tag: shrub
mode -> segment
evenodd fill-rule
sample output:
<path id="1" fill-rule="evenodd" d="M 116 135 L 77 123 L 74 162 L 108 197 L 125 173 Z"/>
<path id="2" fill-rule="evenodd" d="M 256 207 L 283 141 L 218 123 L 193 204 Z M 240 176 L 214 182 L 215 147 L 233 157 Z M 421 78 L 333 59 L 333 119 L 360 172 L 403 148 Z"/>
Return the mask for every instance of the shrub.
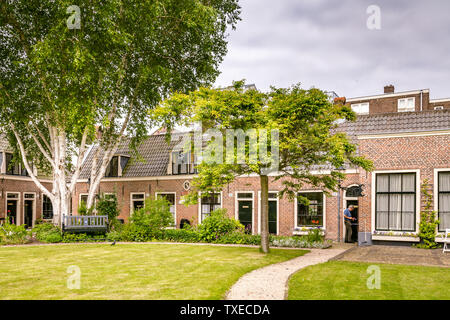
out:
<path id="1" fill-rule="evenodd" d="M 229 218 L 226 214 L 226 209 L 219 209 L 211 212 L 210 216 L 205 219 L 197 228 L 202 240 L 208 242 L 212 242 L 216 241 L 220 238 L 227 234 L 237 231 L 244 231 L 244 226 L 234 219 Z"/>
<path id="2" fill-rule="evenodd" d="M 428 190 L 429 186 L 428 179 L 425 179 L 421 187 L 421 191 L 422 195 L 425 200 L 425 206 L 420 213 L 419 236 L 421 242 L 415 246 L 421 248 L 430 249 L 437 248 L 439 245 L 435 240 L 437 228 L 440 222 L 436 217 L 436 211 L 432 211 L 432 196 Z"/>
<path id="3" fill-rule="evenodd" d="M 73 242 L 80 242 L 87 241 L 91 238 L 85 233 L 64 233 L 62 241 L 66 243 Z"/>
<path id="4" fill-rule="evenodd" d="M 306 241 L 313 243 L 314 242 L 322 242 L 324 241 L 324 237 L 322 234 L 321 230 L 318 228 L 314 228 L 309 230 L 308 229 L 308 233 L 306 236 Z"/>
<path id="5" fill-rule="evenodd" d="M 36 239 L 43 242 L 47 242 L 51 243 L 60 242 L 62 241 L 62 237 L 60 228 L 50 223 L 41 223 L 41 224 L 34 225 L 36 226 L 32 229 L 32 232 L 36 234 L 35 235 Z"/>
<path id="6" fill-rule="evenodd" d="M 108 231 L 116 227 L 120 223 L 117 219 L 120 213 L 118 206 L 118 201 L 116 195 L 107 195 L 101 194 L 97 202 L 96 207 L 97 214 L 100 215 L 108 216 Z"/>
<path id="7" fill-rule="evenodd" d="M 121 233 L 120 232 L 120 237 L 122 241 L 140 242 L 144 242 L 149 241 L 153 238 L 152 232 L 152 229 L 148 226 L 137 224 L 130 223 L 125 225 Z"/>
<path id="8" fill-rule="evenodd" d="M 307 236 L 302 237 L 292 236 L 293 237 L 287 236 L 270 236 L 270 244 L 275 247 L 280 247 L 303 248 L 327 248 L 331 246 L 331 241 L 324 241 L 322 235 L 320 241 L 313 241 Z"/>
<path id="9" fill-rule="evenodd" d="M 80 216 L 83 216 L 92 215 L 93 211 L 93 207 L 92 207 L 89 209 L 88 209 L 85 201 L 81 201 L 81 202 L 78 207 L 78 209 L 77 211 Z"/>
<path id="10" fill-rule="evenodd" d="M 7 221 L 4 225 L 0 226 L 0 243 L 3 244 L 22 244 L 26 243 L 30 241 L 30 234 L 26 229 L 24 225 L 18 226 L 14 224 L 11 224 Z"/>
<path id="11" fill-rule="evenodd" d="M 130 218 L 131 224 L 144 227 L 149 228 L 153 231 L 160 230 L 173 225 L 173 217 L 170 211 L 170 203 L 166 199 L 162 198 L 155 199 L 149 198 L 145 200 L 144 207 L 140 209 L 135 211 Z"/>
<path id="12" fill-rule="evenodd" d="M 106 237 L 108 241 L 119 241 L 123 240 L 122 237 L 122 232 L 117 230 L 113 230 L 106 234 Z"/>
<path id="13" fill-rule="evenodd" d="M 240 231 L 235 231 L 230 233 L 222 235 L 222 236 L 215 241 L 214 240 L 215 243 L 228 244 L 232 244 L 253 245 L 259 245 L 261 241 L 261 236 L 259 235 L 253 235 Z"/>
<path id="14" fill-rule="evenodd" d="M 196 243 L 201 241 L 201 237 L 199 233 L 199 232 L 196 231 L 191 229 L 168 229 L 162 232 L 161 237 L 157 239 L 160 240 L 173 242 L 192 243 Z"/>

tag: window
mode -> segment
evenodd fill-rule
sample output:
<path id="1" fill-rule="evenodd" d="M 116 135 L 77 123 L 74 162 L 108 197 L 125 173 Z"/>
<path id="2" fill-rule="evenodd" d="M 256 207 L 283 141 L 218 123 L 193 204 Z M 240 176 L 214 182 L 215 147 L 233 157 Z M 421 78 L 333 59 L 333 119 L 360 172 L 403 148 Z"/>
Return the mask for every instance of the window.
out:
<path id="1" fill-rule="evenodd" d="M 297 227 L 305 227 L 323 226 L 323 192 L 309 192 L 305 193 L 299 193 L 298 195 L 305 198 L 309 200 L 309 205 L 306 205 L 299 200 L 298 199 L 297 212 Z"/>
<path id="2" fill-rule="evenodd" d="M 362 103 L 354 104 L 351 105 L 351 109 L 356 113 L 361 115 L 368 114 L 369 114 L 369 104 L 367 101 L 366 103 Z"/>
<path id="3" fill-rule="evenodd" d="M 83 194 L 81 195 L 80 196 L 80 205 L 83 201 L 85 205 L 87 204 L 88 196 L 87 194 Z"/>
<path id="4" fill-rule="evenodd" d="M 408 98 L 398 99 L 398 112 L 408 112 L 415 111 L 415 99 L 413 96 L 412 98 Z"/>
<path id="5" fill-rule="evenodd" d="M 390 174 L 376 174 L 376 199 L 375 208 L 376 212 L 375 219 L 375 225 L 377 230 L 408 231 L 415 231 L 416 199 L 416 173 L 394 173 Z"/>
<path id="6" fill-rule="evenodd" d="M 120 176 L 122 176 L 128 162 L 130 158 L 131 157 L 124 156 L 120 156 Z"/>
<path id="7" fill-rule="evenodd" d="M 113 156 L 111 159 L 111 160 L 106 169 L 105 173 L 105 177 L 118 177 L 119 175 L 119 165 L 118 167 L 119 156 Z"/>
<path id="8" fill-rule="evenodd" d="M 438 219 L 440 220 L 439 231 L 442 232 L 446 229 L 450 229 L 450 172 L 439 172 L 438 175 Z"/>
<path id="9" fill-rule="evenodd" d="M 176 194 L 174 193 L 157 193 L 157 198 L 164 198 L 168 201 L 170 205 L 169 208 L 174 220 L 174 223 L 176 223 L 175 209 L 176 203 Z"/>
<path id="10" fill-rule="evenodd" d="M 43 205 L 42 218 L 45 219 L 53 219 L 53 209 L 51 201 L 46 195 L 43 195 Z"/>
<path id="11" fill-rule="evenodd" d="M 176 151 L 172 152 L 172 174 L 190 174 L 195 173 L 195 168 L 192 153 L 190 152 L 183 153 L 182 151 Z"/>
<path id="12" fill-rule="evenodd" d="M 143 193 L 132 193 L 131 196 L 131 213 L 135 211 L 144 207 L 145 194 Z"/>
<path id="13" fill-rule="evenodd" d="M 11 175 L 20 175 L 21 173 L 20 166 L 18 162 L 13 163 L 13 154 L 9 153 L 7 153 L 5 154 L 6 166 L 6 174 Z"/>
<path id="14" fill-rule="evenodd" d="M 3 152 L 0 152 L 0 173 L 3 172 L 2 163 L 3 165 Z"/>
<path id="15" fill-rule="evenodd" d="M 215 193 L 207 195 L 201 198 L 201 221 L 202 221 L 209 216 L 212 211 L 216 210 L 221 208 L 221 197 L 220 193 Z"/>

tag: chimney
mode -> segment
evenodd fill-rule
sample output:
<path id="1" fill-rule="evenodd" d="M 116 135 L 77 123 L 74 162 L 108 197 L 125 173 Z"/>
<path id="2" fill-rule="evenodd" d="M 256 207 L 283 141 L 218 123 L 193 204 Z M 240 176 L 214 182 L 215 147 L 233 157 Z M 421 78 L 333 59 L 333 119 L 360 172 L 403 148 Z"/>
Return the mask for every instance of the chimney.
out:
<path id="1" fill-rule="evenodd" d="M 391 84 L 384 87 L 384 93 L 386 94 L 390 93 L 394 93 L 395 89 L 395 87 Z"/>

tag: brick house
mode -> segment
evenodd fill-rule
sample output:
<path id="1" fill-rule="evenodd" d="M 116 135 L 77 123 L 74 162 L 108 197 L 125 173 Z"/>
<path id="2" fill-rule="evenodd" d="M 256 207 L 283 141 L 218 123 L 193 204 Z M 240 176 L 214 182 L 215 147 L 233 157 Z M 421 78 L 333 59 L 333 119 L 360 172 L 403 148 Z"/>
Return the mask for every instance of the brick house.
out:
<path id="1" fill-rule="evenodd" d="M 13 153 L 5 137 L 0 136 L 0 224 L 7 220 L 11 223 L 14 223 L 19 225 L 24 224 L 28 227 L 32 227 L 37 219 L 41 219 L 51 221 L 53 217 L 52 205 L 50 199 L 41 193 L 29 176 L 25 168 L 19 163 L 13 163 Z M 41 176 L 40 181 L 49 189 L 51 185 L 51 180 Z"/>
<path id="2" fill-rule="evenodd" d="M 423 199 L 419 191 L 424 178 L 429 180 L 434 198 L 434 208 L 438 211 L 441 222 L 439 232 L 450 226 L 450 99 L 429 100 L 429 89 L 395 93 L 393 86 L 386 86 L 384 94 L 347 99 L 346 103 L 359 114 L 356 122 L 342 123 L 339 129 L 345 131 L 358 146 L 359 153 L 374 161 L 375 171 L 369 172 L 359 169 L 346 169 L 346 181 L 342 181 L 341 200 L 338 205 L 337 192 L 327 197 L 322 191 L 307 187 L 300 193 L 310 199 L 309 209 L 297 202 L 277 197 L 277 191 L 281 189 L 281 182 L 269 181 L 269 229 L 271 233 L 282 235 L 305 234 L 309 228 L 321 226 L 328 239 L 337 239 L 339 230 L 341 239 L 345 231 L 342 216 L 338 223 L 338 206 L 342 209 L 351 204 L 356 206 L 358 219 L 354 226 L 355 239 L 364 237 L 369 241 L 398 241 L 415 242 Z M 189 190 L 191 180 L 195 173 L 192 156 L 179 154 L 174 148 L 177 141 L 167 144 L 163 134 L 155 134 L 147 138 L 139 148 L 139 153 L 145 158 L 143 162 L 130 158 L 130 150 L 125 146 L 121 147 L 110 163 L 105 176 L 100 185 L 98 193 L 113 193 L 117 196 L 121 209 L 120 219 L 126 221 L 134 209 L 141 207 L 146 197 L 164 196 L 170 201 L 175 224 L 178 228 L 184 219 L 198 224 L 213 210 L 220 207 L 228 209 L 228 214 L 242 222 L 251 233 L 260 233 L 260 201 L 259 178 L 255 176 L 240 177 L 225 187 L 220 193 L 200 200 L 199 204 L 186 207 L 182 202 L 182 198 Z M 72 202 L 72 209 L 75 213 L 79 203 L 87 197 L 90 167 L 93 151 L 86 158 Z M 363 185 L 363 195 L 359 197 L 357 193 L 359 185 Z M 174 159 L 184 157 L 184 164 L 177 164 Z"/>

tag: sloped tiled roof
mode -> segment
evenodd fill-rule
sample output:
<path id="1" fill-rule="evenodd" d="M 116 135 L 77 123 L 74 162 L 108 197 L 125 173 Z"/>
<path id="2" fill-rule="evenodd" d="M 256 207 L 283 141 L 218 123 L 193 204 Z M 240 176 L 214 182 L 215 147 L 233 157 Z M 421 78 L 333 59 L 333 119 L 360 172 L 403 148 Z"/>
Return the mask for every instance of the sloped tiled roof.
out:
<path id="1" fill-rule="evenodd" d="M 142 159 L 138 160 L 135 156 L 131 158 L 124 171 L 122 177 L 138 177 L 161 176 L 167 175 L 167 168 L 170 158 L 170 152 L 183 137 L 179 134 L 173 134 L 173 139 L 168 145 L 165 134 L 161 134 L 159 135 L 152 135 L 145 139 L 137 148 L 138 152 Z M 92 165 L 94 154 L 98 148 L 94 147 L 89 153 L 84 162 L 82 170 L 80 174 L 80 179 L 87 179 L 90 175 L 90 169 Z M 123 140 L 116 154 L 133 156 L 133 153 L 129 146 L 129 139 L 123 139 Z M 101 161 L 102 153 L 99 158 L 99 162 Z"/>
<path id="2" fill-rule="evenodd" d="M 431 131 L 435 131 L 450 130 L 450 109 L 446 109 L 442 110 L 434 110 L 417 112 L 395 113 L 389 113 L 365 115 L 359 115 L 356 121 L 352 122 L 345 122 L 339 125 L 339 131 L 347 132 L 351 136 L 384 134 L 407 133 Z"/>
<path id="3" fill-rule="evenodd" d="M 358 116 L 357 120 L 353 122 L 345 122 L 339 125 L 337 131 L 346 132 L 354 143 L 357 143 L 356 137 L 360 135 L 368 135 L 433 131 L 450 130 L 450 109 L 445 110 L 437 110 L 417 112 L 399 113 L 392 113 L 365 115 Z M 170 152 L 181 139 L 181 134 L 174 134 L 175 140 L 169 144 L 166 142 L 164 134 L 149 136 L 138 148 L 139 153 L 145 161 L 142 162 L 134 159 L 130 161 L 122 177 L 140 177 L 163 176 L 167 176 L 167 168 L 170 158 Z M 92 160 L 95 149 L 92 149 L 86 159 L 79 179 L 86 179 L 89 177 Z M 117 153 L 129 155 L 130 151 L 128 145 L 128 140 L 124 140 L 121 145 Z M 319 166 L 315 169 L 329 169 L 328 166 Z"/>

